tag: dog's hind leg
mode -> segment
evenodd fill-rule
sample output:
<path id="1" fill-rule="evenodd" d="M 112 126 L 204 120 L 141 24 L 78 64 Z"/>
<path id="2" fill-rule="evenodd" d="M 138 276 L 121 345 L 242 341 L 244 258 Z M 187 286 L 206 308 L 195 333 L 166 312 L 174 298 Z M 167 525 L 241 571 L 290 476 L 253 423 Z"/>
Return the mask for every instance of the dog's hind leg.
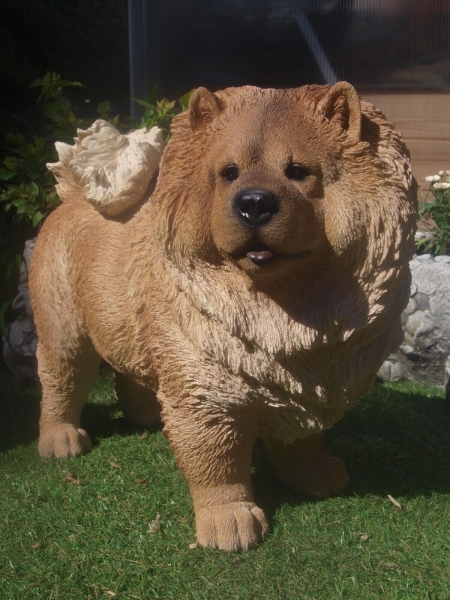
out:
<path id="1" fill-rule="evenodd" d="M 153 390 L 144 387 L 135 382 L 114 370 L 115 391 L 119 404 L 122 409 L 124 414 L 124 418 L 134 425 L 141 427 L 149 427 L 161 424 L 161 407 Z"/>
<path id="2" fill-rule="evenodd" d="M 39 340 L 37 352 L 38 372 L 42 386 L 39 452 L 44 457 L 58 457 L 77 456 L 90 449 L 91 445 L 88 435 L 80 427 L 80 413 L 87 396 L 98 374 L 100 358 L 81 320 L 83 315 L 77 306 L 87 304 L 85 291 L 89 285 L 88 273 L 84 274 L 80 260 L 74 253 L 81 243 L 73 224 L 76 220 L 72 212 L 66 213 L 67 205 L 63 205 L 49 216 L 40 234 L 33 253 L 29 279 L 29 286 L 36 328 Z M 77 282 L 75 263 L 84 279 Z"/>
<path id="3" fill-rule="evenodd" d="M 76 347 L 76 354 L 68 358 L 66 353 L 58 352 L 56 348 L 40 341 L 37 353 L 39 374 L 42 386 L 43 396 L 41 404 L 40 433 L 38 448 L 41 457 L 60 457 L 77 456 L 82 454 L 90 449 L 91 443 L 87 434 L 80 426 L 80 418 L 81 410 L 88 394 L 98 374 L 100 358 L 88 337 L 77 338 Z"/>
<path id="4" fill-rule="evenodd" d="M 267 450 L 279 479 L 287 486 L 300 493 L 319 499 L 340 493 L 347 487 L 349 480 L 344 463 L 338 458 L 325 454 L 323 444 L 324 431 L 297 440 L 292 444 L 285 445 L 281 441 L 268 438 L 264 439 Z"/>

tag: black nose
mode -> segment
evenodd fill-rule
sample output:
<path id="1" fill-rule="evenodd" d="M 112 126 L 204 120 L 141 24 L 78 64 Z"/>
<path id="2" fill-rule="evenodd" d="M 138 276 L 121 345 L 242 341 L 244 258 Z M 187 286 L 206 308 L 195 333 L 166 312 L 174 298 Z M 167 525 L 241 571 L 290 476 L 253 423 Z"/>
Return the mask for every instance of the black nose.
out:
<path id="1" fill-rule="evenodd" d="M 278 204 L 274 195 L 270 192 L 251 189 L 240 192 L 235 199 L 235 208 L 238 215 L 244 222 L 250 225 L 255 226 L 263 225 L 269 222 L 278 210 Z"/>

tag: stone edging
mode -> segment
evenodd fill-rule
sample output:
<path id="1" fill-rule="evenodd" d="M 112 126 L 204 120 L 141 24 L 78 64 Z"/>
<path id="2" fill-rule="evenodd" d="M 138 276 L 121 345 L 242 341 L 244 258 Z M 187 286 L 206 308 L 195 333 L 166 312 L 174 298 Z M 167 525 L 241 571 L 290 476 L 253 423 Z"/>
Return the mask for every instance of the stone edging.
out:
<path id="1" fill-rule="evenodd" d="M 445 375 L 445 363 L 450 354 L 450 256 L 444 255 L 434 257 L 430 254 L 415 255 L 410 263 L 412 282 L 409 302 L 402 315 L 402 321 L 405 337 L 404 342 L 396 353 L 391 355 L 383 364 L 378 374 L 383 381 L 397 381 L 401 379 L 414 380 L 440 386 L 445 385 L 448 379 Z"/>

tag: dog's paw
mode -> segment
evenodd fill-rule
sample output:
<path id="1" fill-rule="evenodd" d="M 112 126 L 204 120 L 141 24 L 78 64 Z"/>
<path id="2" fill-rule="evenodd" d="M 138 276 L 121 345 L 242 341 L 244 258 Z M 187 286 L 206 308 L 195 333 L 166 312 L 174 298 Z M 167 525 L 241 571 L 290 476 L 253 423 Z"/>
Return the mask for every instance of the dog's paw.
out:
<path id="1" fill-rule="evenodd" d="M 225 551 L 233 551 L 248 550 L 253 547 L 266 537 L 269 532 L 269 526 L 264 513 L 261 509 L 251 502 L 232 502 L 221 506 L 201 509 L 196 516 L 197 538 L 201 545 Z"/>
<path id="2" fill-rule="evenodd" d="M 82 429 L 77 428 L 72 425 L 67 424 L 60 426 L 47 429 L 41 432 L 38 444 L 38 448 L 39 454 L 43 457 L 52 457 L 61 458 L 79 456 L 85 453 L 91 449 L 91 443 L 88 434 Z"/>

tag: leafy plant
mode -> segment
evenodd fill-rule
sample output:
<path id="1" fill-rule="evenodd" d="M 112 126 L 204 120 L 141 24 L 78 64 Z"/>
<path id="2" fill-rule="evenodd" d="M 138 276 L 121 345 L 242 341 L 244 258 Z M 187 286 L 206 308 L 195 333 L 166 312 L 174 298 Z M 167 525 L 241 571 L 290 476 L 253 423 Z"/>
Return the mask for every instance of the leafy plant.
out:
<path id="1" fill-rule="evenodd" d="M 122 130 L 124 126 L 120 123 L 120 116 L 118 115 L 112 118 L 110 116 L 111 104 L 108 100 L 103 102 L 100 102 L 97 106 L 97 111 L 101 119 L 109 122 L 116 127 Z"/>
<path id="2" fill-rule="evenodd" d="M 12 299 L 15 294 L 14 289 L 17 285 L 17 273 L 19 272 L 22 259 L 22 255 L 18 253 L 14 253 L 14 249 L 8 248 L 5 240 L 0 237 L 0 249 L 1 253 L 0 268 L 3 278 L 3 292 L 0 296 L 0 332 L 3 337 L 7 334 L 7 313 L 10 309 L 12 303 Z"/>
<path id="3" fill-rule="evenodd" d="M 36 227 L 51 210 L 60 203 L 55 191 L 53 178 L 46 168 L 46 163 L 56 160 L 54 148 L 49 147 L 46 138 L 35 135 L 32 141 L 27 143 L 22 135 L 10 133 L 7 137 L 7 141 L 11 145 L 8 149 L 14 154 L 7 156 L 3 162 L 4 167 L 0 169 L 0 180 L 7 182 L 0 194 L 0 201 L 5 203 L 3 208 L 7 212 L 14 209 L 14 221 L 19 222 L 24 220 Z"/>
<path id="4" fill-rule="evenodd" d="M 38 98 L 38 104 L 43 100 L 42 113 L 44 117 L 52 120 L 52 125 L 46 128 L 52 131 L 52 137 L 59 139 L 64 138 L 68 135 L 75 129 L 84 125 L 86 121 L 82 118 L 76 116 L 73 108 L 69 99 L 62 95 L 65 87 L 84 87 L 81 83 L 64 80 L 58 74 L 47 72 L 43 79 L 35 80 L 29 87 L 42 87 L 41 92 Z"/>
<path id="5" fill-rule="evenodd" d="M 48 72 L 43 79 L 34 81 L 30 87 L 41 87 L 38 103 L 42 103 L 41 111 L 44 118 L 52 123 L 44 127 L 43 135 L 34 135 L 32 141 L 27 141 L 22 134 L 10 132 L 6 137 L 6 150 L 12 154 L 5 157 L 0 171 L 0 181 L 3 182 L 0 196 L 5 212 L 13 212 L 13 221 L 17 223 L 24 221 L 34 227 L 38 226 L 42 221 L 60 202 L 55 192 L 54 179 L 47 169 L 45 163 L 57 161 L 57 155 L 54 144 L 56 140 L 68 142 L 73 138 L 77 128 L 86 126 L 86 120 L 76 115 L 70 101 L 62 94 L 65 87 L 82 87 L 80 83 L 62 80 L 58 74 Z"/>
<path id="6" fill-rule="evenodd" d="M 170 125 L 173 118 L 177 114 L 187 109 L 191 93 L 189 92 L 181 97 L 178 101 L 178 107 L 176 101 L 170 101 L 165 97 L 157 101 L 158 86 L 156 85 L 145 100 L 134 99 L 139 105 L 143 106 L 145 110 L 139 125 L 134 121 L 129 122 L 135 125 L 135 128 L 145 128 L 149 129 L 154 126 L 159 126 L 162 130 L 166 142 L 170 136 Z"/>
<path id="7" fill-rule="evenodd" d="M 82 87 L 80 83 L 63 80 L 57 74 L 47 73 L 43 79 L 32 82 L 31 87 L 40 87 L 41 91 L 38 100 L 44 120 L 50 123 L 29 139 L 19 132 L 9 132 L 6 136 L 3 154 L 7 154 L 0 167 L 0 247 L 1 251 L 0 274 L 3 284 L 0 294 L 0 331 L 5 335 L 7 316 L 15 293 L 23 246 L 23 240 L 34 235 L 34 230 L 60 202 L 55 190 L 54 178 L 46 168 L 46 163 L 57 161 L 57 155 L 54 144 L 55 140 L 70 141 L 77 127 L 83 126 L 85 121 L 77 116 L 69 100 L 63 96 L 63 89 L 69 87 Z"/>
<path id="8" fill-rule="evenodd" d="M 419 218 L 423 221 L 430 233 L 429 235 L 417 240 L 416 245 L 418 249 L 435 255 L 446 254 L 450 254 L 450 171 L 447 170 L 431 176 L 427 176 L 426 179 L 430 184 L 425 201 L 419 208 Z M 433 199 L 427 202 L 427 198 L 431 192 Z"/>

